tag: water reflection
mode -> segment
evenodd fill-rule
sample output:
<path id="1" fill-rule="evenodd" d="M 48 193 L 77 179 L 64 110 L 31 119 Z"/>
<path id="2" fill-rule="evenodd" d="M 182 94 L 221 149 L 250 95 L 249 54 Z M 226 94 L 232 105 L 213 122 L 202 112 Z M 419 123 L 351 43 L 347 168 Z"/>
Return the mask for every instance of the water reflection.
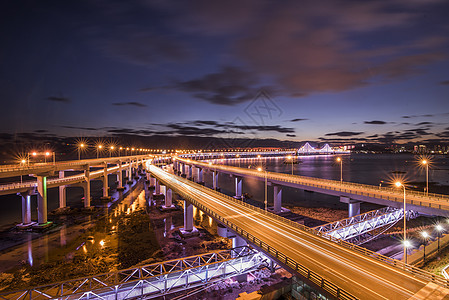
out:
<path id="1" fill-rule="evenodd" d="M 60 229 L 60 243 L 61 247 L 67 246 L 66 245 L 67 241 L 66 238 L 67 231 L 65 223 Z"/>
<path id="2" fill-rule="evenodd" d="M 28 234 L 27 246 L 28 250 L 28 264 L 31 266 L 33 266 L 33 261 L 32 244 L 32 239 L 31 234 Z"/>

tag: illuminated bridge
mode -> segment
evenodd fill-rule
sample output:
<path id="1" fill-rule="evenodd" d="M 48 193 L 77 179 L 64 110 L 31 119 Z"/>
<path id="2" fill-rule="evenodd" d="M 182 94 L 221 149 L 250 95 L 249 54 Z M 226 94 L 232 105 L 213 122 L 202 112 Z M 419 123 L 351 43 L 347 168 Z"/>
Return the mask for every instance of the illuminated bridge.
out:
<path id="1" fill-rule="evenodd" d="M 153 165 L 147 165 L 147 169 L 159 184 L 163 185 L 219 222 L 273 259 L 279 264 L 294 273 L 304 278 L 333 297 L 345 299 L 449 299 L 449 282 L 442 278 L 401 262 L 324 234 L 261 209 L 257 208 L 237 199 L 230 197 L 181 177 L 168 173 Z"/>
<path id="2" fill-rule="evenodd" d="M 201 179 L 203 175 L 199 174 L 205 169 L 213 173 L 213 180 L 214 188 L 218 187 L 217 179 L 219 174 L 228 174 L 236 178 L 236 197 L 242 197 L 241 182 L 242 178 L 254 178 L 260 180 L 267 180 L 270 184 L 274 186 L 275 194 L 275 211 L 280 208 L 281 187 L 286 186 L 340 197 L 340 201 L 349 204 L 349 217 L 360 214 L 360 202 L 367 202 L 374 203 L 385 206 L 391 206 L 399 209 L 403 207 L 404 198 L 402 189 L 375 186 L 363 184 L 302 176 L 271 172 L 225 165 L 214 164 L 211 162 L 200 161 L 177 157 L 174 162 L 175 164 L 175 169 L 181 169 L 181 173 L 186 175 L 187 178 L 191 177 L 193 167 L 198 168 L 198 174 L 197 178 Z M 407 210 L 411 210 L 432 215 L 449 216 L 449 196 L 445 195 L 419 192 L 415 191 L 407 190 L 406 196 Z M 186 166 L 189 170 L 184 170 Z"/>

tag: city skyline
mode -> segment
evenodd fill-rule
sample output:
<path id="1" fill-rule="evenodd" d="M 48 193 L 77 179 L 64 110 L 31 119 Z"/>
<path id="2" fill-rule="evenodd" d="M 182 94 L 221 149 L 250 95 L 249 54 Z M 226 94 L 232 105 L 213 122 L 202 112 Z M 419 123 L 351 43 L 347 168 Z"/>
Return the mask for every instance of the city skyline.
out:
<path id="1" fill-rule="evenodd" d="M 345 142 L 449 142 L 449 103 L 447 95 L 449 84 L 448 38 L 449 24 L 446 17 L 449 6 L 445 1 L 410 1 L 396 0 L 387 2 L 328 1 L 317 3 L 257 1 L 210 3 L 206 1 L 177 2 L 173 1 L 112 1 L 40 2 L 8 1 L 2 3 L 2 45 L 0 75 L 0 95 L 3 105 L 1 120 L 3 142 L 26 137 L 153 135 L 262 139 L 267 138 L 296 141 Z"/>

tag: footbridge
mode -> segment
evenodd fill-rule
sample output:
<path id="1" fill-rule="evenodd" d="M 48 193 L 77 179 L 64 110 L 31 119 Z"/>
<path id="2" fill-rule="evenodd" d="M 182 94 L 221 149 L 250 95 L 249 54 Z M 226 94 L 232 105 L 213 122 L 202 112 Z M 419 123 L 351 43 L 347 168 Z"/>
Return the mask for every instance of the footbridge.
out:
<path id="1" fill-rule="evenodd" d="M 318 226 L 313 228 L 320 233 L 326 234 L 335 238 L 344 240 L 358 245 L 367 242 L 383 232 L 399 221 L 403 219 L 404 213 L 403 209 L 398 209 L 391 207 L 384 207 L 384 208 L 367 212 L 356 216 Z M 407 211 L 407 218 L 412 218 L 416 216 L 415 211 Z"/>
<path id="2" fill-rule="evenodd" d="M 188 172 L 192 174 L 191 167 L 197 168 L 201 173 L 203 169 L 213 172 L 214 182 L 214 188 L 217 186 L 216 179 L 219 174 L 227 174 L 236 177 L 236 197 L 241 196 L 241 179 L 251 177 L 260 180 L 267 180 L 269 184 L 275 186 L 275 191 L 275 211 L 276 209 L 276 201 L 279 194 L 279 187 L 286 186 L 340 197 L 340 201 L 350 204 L 350 208 L 352 203 L 355 208 L 353 213 L 350 212 L 350 217 L 359 214 L 360 207 L 359 202 L 367 202 L 399 208 L 403 207 L 404 198 L 402 189 L 375 186 L 350 182 L 331 180 L 273 172 L 223 165 L 177 157 L 174 162 L 175 168 L 180 169 L 184 172 L 184 165 L 189 167 Z M 449 195 L 444 195 L 431 193 L 427 194 L 422 192 L 407 190 L 406 197 L 407 209 L 434 215 L 449 216 Z"/>
<path id="3" fill-rule="evenodd" d="M 156 180 L 158 184 L 166 186 L 167 191 L 174 192 L 187 201 L 245 240 L 254 247 L 267 255 L 291 272 L 300 276 L 313 285 L 324 291 L 333 298 L 350 299 L 449 299 L 449 282 L 443 278 L 398 261 L 325 234 L 250 205 L 233 197 L 225 195 L 184 178 L 164 171 L 158 167 L 148 164 L 147 169 Z"/>
<path id="4" fill-rule="evenodd" d="M 23 290 L 0 293 L 0 299 L 8 300 L 75 299 L 100 299 L 107 300 L 126 299 L 143 297 L 147 299 L 164 296 L 174 293 L 223 280 L 230 277 L 245 274 L 267 265 L 266 257 L 253 249 L 245 246 L 227 250 L 222 250 L 214 252 L 132 268 L 83 278 L 79 278 Z"/>

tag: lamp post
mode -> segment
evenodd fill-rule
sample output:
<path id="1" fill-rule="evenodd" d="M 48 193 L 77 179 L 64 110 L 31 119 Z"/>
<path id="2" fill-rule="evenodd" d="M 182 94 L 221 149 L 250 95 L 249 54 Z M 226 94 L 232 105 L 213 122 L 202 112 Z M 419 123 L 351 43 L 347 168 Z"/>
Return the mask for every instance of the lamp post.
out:
<path id="1" fill-rule="evenodd" d="M 402 182 L 397 181 L 395 184 L 398 188 L 401 187 L 403 188 L 403 221 L 404 227 L 403 231 L 404 249 L 404 260 L 406 264 L 407 262 L 407 252 L 406 247 L 407 249 L 406 242 L 407 242 L 406 237 L 406 189 Z"/>
<path id="2" fill-rule="evenodd" d="M 337 159 L 337 162 L 341 163 L 340 164 L 340 182 L 342 182 L 342 159 L 341 157 L 337 157 L 336 161 Z"/>
<path id="3" fill-rule="evenodd" d="M 438 233 L 438 254 L 440 251 L 440 240 L 441 232 L 443 229 L 443 227 L 439 224 L 437 224 L 436 227 L 435 227 Z"/>
<path id="4" fill-rule="evenodd" d="M 97 160 L 99 157 L 99 152 L 102 148 L 102 145 L 98 145 L 96 150 L 97 154 Z"/>
<path id="5" fill-rule="evenodd" d="M 293 159 L 291 155 L 287 156 L 287 159 L 290 160 L 291 160 L 291 172 L 293 176 Z"/>
<path id="6" fill-rule="evenodd" d="M 421 161 L 422 164 L 426 166 L 426 194 L 428 197 L 429 185 L 429 162 L 425 159 Z"/>
<path id="7" fill-rule="evenodd" d="M 121 150 L 123 149 L 123 147 L 119 147 L 118 157 L 119 155 L 119 158 L 121 154 Z"/>
<path id="8" fill-rule="evenodd" d="M 267 171 L 265 170 L 264 169 L 265 181 L 265 190 L 264 197 L 265 211 L 267 211 Z M 260 167 L 256 170 L 261 171 L 263 170 L 261 167 Z"/>
<path id="9" fill-rule="evenodd" d="M 113 149 L 114 151 L 114 146 L 110 146 L 109 150 L 110 158 L 112 154 Z"/>
<path id="10" fill-rule="evenodd" d="M 424 242 L 423 247 L 424 245 L 423 252 L 423 261 L 425 261 L 426 257 L 426 252 L 425 252 L 427 240 L 429 236 L 427 232 L 425 231 L 424 230 L 421 234 L 424 240 Z"/>
<path id="11" fill-rule="evenodd" d="M 236 158 L 237 158 L 239 165 L 239 169 L 240 167 L 240 158 L 239 160 L 240 155 L 238 154 L 236 154 Z"/>
<path id="12" fill-rule="evenodd" d="M 80 160 L 80 154 L 82 147 L 83 149 L 85 145 L 82 143 L 78 146 L 78 160 Z"/>

